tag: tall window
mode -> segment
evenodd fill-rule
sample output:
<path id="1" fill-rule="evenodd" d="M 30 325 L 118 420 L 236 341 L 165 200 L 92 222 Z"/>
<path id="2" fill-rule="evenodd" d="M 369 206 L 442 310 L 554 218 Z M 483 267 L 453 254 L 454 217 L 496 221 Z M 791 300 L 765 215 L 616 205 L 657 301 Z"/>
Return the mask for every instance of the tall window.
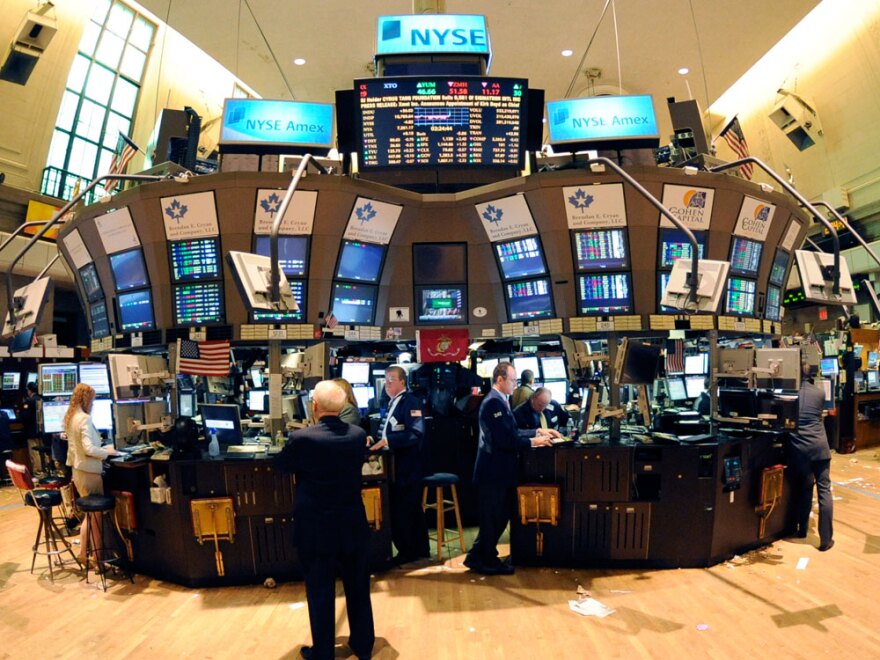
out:
<path id="1" fill-rule="evenodd" d="M 69 200 L 78 180 L 90 181 L 107 171 L 117 145 L 119 132 L 129 135 L 147 59 L 152 45 L 156 26 L 145 18 L 118 0 L 98 0 L 96 8 L 87 24 L 68 78 L 59 111 L 41 186 L 41 193 Z M 96 188 L 91 198 L 103 192 Z"/>

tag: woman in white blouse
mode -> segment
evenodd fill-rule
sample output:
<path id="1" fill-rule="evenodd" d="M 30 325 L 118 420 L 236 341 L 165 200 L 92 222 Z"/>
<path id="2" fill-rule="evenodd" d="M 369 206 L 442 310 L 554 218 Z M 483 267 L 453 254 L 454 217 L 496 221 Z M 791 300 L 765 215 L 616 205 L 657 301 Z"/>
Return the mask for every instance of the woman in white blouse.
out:
<path id="1" fill-rule="evenodd" d="M 67 464 L 72 467 L 73 480 L 80 497 L 91 495 L 103 495 L 102 462 L 107 457 L 118 453 L 112 446 L 102 447 L 101 439 L 92 421 L 90 414 L 96 393 L 92 387 L 84 383 L 80 383 L 74 389 L 69 406 L 64 418 L 64 427 L 68 442 Z M 80 540 L 80 560 L 85 561 L 87 526 L 84 522 L 81 529 Z M 93 535 L 93 545 L 100 548 L 100 525 Z"/>

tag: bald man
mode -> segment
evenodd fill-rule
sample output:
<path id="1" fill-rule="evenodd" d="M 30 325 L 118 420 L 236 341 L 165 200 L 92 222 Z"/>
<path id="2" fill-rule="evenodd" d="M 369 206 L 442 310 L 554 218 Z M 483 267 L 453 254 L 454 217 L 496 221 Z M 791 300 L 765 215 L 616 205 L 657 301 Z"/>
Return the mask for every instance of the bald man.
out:
<path id="1" fill-rule="evenodd" d="M 313 646 L 302 648 L 303 658 L 328 659 L 334 658 L 335 636 L 335 583 L 338 567 L 344 588 L 350 632 L 349 646 L 358 658 L 370 658 L 375 638 L 370 593 L 368 561 L 369 528 L 361 496 L 361 478 L 366 446 L 366 434 L 364 430 L 341 421 L 339 415 L 346 402 L 346 393 L 334 381 L 321 381 L 312 393 L 312 406 L 317 425 L 292 432 L 285 446 L 275 459 L 278 469 L 296 474 L 296 491 L 294 517 L 295 539 L 304 574 Z"/>

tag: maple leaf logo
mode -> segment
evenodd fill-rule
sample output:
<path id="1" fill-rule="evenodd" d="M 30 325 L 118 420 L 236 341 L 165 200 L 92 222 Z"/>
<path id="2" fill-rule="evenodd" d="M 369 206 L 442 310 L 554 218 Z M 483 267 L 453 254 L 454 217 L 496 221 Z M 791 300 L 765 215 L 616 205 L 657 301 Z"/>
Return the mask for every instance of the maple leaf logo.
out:
<path id="1" fill-rule="evenodd" d="M 186 205 L 182 205 L 177 199 L 174 199 L 169 206 L 165 208 L 165 213 L 172 219 L 178 222 L 183 219 L 188 211 L 188 207 Z"/>
<path id="2" fill-rule="evenodd" d="M 586 192 L 579 187 L 575 194 L 569 197 L 568 201 L 574 208 L 579 210 L 588 208 L 594 202 L 594 197 L 585 193 Z"/>
<path id="3" fill-rule="evenodd" d="M 278 212 L 282 200 L 276 193 L 272 193 L 271 195 L 260 202 L 260 206 L 270 215 L 273 215 Z"/>
<path id="4" fill-rule="evenodd" d="M 363 223 L 369 222 L 371 219 L 375 217 L 377 213 L 370 202 L 367 202 L 364 206 L 357 208 L 355 212 L 358 219 Z"/>
<path id="5" fill-rule="evenodd" d="M 503 216 L 503 209 L 497 208 L 490 204 L 486 208 L 482 214 L 482 217 L 489 222 L 494 224 L 500 222 Z"/>

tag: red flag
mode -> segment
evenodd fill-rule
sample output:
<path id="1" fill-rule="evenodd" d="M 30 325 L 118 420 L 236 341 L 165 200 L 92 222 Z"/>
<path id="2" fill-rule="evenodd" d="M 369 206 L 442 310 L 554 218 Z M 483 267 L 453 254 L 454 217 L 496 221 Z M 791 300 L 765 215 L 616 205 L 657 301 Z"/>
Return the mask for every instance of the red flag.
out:
<path id="1" fill-rule="evenodd" d="M 417 339 L 418 361 L 422 363 L 431 362 L 453 362 L 463 360 L 467 358 L 470 340 L 467 329 L 425 329 L 417 331 Z"/>
<path id="2" fill-rule="evenodd" d="M 223 377 L 228 376 L 231 364 L 230 353 L 230 340 L 202 341 L 198 342 L 180 339 L 178 343 L 178 373 L 194 375 L 217 376 Z"/>
<path id="3" fill-rule="evenodd" d="M 737 117 L 735 116 L 721 132 L 718 137 L 723 138 L 739 158 L 746 158 L 750 156 L 749 149 Z M 740 170 L 746 179 L 751 180 L 754 169 L 753 163 L 747 163 L 740 166 Z"/>

